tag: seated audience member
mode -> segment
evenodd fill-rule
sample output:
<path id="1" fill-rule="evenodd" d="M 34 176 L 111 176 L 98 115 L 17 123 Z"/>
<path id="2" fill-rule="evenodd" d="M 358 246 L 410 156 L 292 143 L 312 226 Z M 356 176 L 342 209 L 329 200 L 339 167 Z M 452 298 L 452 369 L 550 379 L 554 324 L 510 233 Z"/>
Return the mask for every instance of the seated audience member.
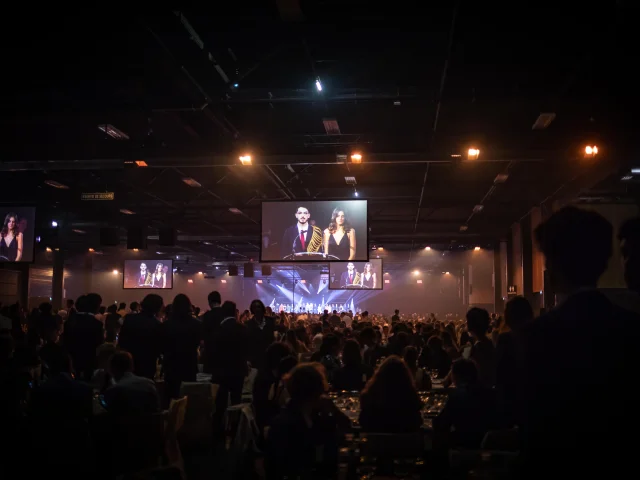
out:
<path id="1" fill-rule="evenodd" d="M 116 384 L 105 392 L 104 397 L 106 408 L 110 413 L 121 415 L 149 414 L 158 412 L 160 408 L 160 400 L 154 382 L 147 378 L 134 375 L 133 370 L 133 358 L 128 352 L 120 351 L 111 356 L 109 363 L 109 370 Z"/>
<path id="2" fill-rule="evenodd" d="M 347 340 L 345 343 L 342 356 L 343 366 L 335 371 L 332 386 L 334 390 L 341 391 L 361 391 L 373 374 L 372 368 L 363 364 L 360 350 L 360 346 L 356 340 Z"/>
<path id="3" fill-rule="evenodd" d="M 432 335 L 427 342 L 427 348 L 425 349 L 428 353 L 424 359 L 424 367 L 428 369 L 437 371 L 437 378 L 444 378 L 449 372 L 452 363 L 449 355 L 443 347 L 443 343 L 440 337 L 436 335 Z"/>
<path id="4" fill-rule="evenodd" d="M 341 367 L 341 362 L 339 358 L 340 348 L 340 341 L 337 335 L 329 333 L 323 336 L 322 344 L 319 351 L 314 353 L 311 358 L 311 361 L 320 363 L 324 366 L 326 375 L 331 383 L 333 380 L 333 374 L 337 369 Z"/>
<path id="5" fill-rule="evenodd" d="M 97 359 L 97 368 L 94 372 L 91 382 L 92 387 L 96 390 L 102 393 L 108 388 L 114 385 L 112 376 L 109 372 L 109 362 L 112 355 L 116 353 L 117 349 L 115 345 L 111 343 L 105 343 L 98 348 L 96 353 Z"/>
<path id="6" fill-rule="evenodd" d="M 412 346 L 409 346 L 404 349 L 403 356 L 404 361 L 408 368 L 414 380 L 416 389 L 419 391 L 424 391 L 432 389 L 432 384 L 430 376 L 424 369 L 418 366 L 418 352 L 416 348 Z"/>
<path id="7" fill-rule="evenodd" d="M 411 373 L 402 359 L 396 356 L 389 356 L 381 365 L 363 391 L 360 398 L 361 411 L 359 421 L 363 431 L 381 433 L 409 433 L 419 431 L 423 423 L 421 412 L 422 405 L 417 393 Z"/>
<path id="8" fill-rule="evenodd" d="M 264 427 L 269 425 L 274 416 L 278 413 L 279 409 L 269 400 L 269 393 L 278 380 L 278 369 L 283 358 L 290 356 L 291 352 L 290 348 L 284 343 L 273 343 L 267 349 L 265 357 L 265 365 L 259 370 L 253 386 L 253 403 L 256 415 L 256 421 L 262 432 Z"/>
<path id="9" fill-rule="evenodd" d="M 496 425 L 496 411 L 495 398 L 492 390 L 485 387 L 478 382 L 478 371 L 474 362 L 470 360 L 460 359 L 454 362 L 451 369 L 453 387 L 449 392 L 447 403 L 441 413 L 434 421 L 434 430 L 440 444 L 449 448 L 459 448 L 478 449 L 486 433 Z"/>
<path id="10" fill-rule="evenodd" d="M 317 363 L 312 364 L 301 364 L 295 367 L 284 380 L 291 399 L 282 411 L 274 418 L 267 437 L 266 460 L 267 478 L 310 478 L 317 474 L 322 478 L 335 475 L 337 464 L 337 445 L 336 438 L 338 428 L 346 429 L 350 427 L 350 421 L 325 394 L 328 385 L 322 366 Z"/>
<path id="11" fill-rule="evenodd" d="M 274 411 L 278 411 L 286 405 L 290 398 L 288 391 L 287 391 L 284 379 L 289 372 L 298 364 L 297 356 L 291 355 L 282 359 L 277 370 L 277 381 L 273 384 L 269 393 L 269 400 L 273 405 Z"/>

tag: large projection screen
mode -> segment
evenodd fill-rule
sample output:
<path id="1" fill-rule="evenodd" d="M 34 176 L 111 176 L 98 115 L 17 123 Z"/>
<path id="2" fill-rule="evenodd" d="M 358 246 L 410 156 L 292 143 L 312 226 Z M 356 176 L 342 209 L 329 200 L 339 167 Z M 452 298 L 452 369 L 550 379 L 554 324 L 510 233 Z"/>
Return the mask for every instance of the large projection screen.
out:
<path id="1" fill-rule="evenodd" d="M 34 258 L 35 224 L 35 208 L 24 206 L 11 206 L 4 205 L 0 207 L 0 219 L 3 223 L 0 227 L 0 263 L 29 262 L 33 262 Z"/>
<path id="2" fill-rule="evenodd" d="M 367 200 L 345 200 L 343 201 L 270 201 L 262 203 L 262 226 L 263 238 L 260 255 L 260 262 L 313 262 L 318 263 L 329 262 L 368 261 L 368 252 Z"/>
<path id="3" fill-rule="evenodd" d="M 123 272 L 123 289 L 173 289 L 173 269 L 172 260 L 168 259 L 153 260 L 149 259 L 143 259 L 139 260 L 125 260 Z"/>
<path id="4" fill-rule="evenodd" d="M 372 259 L 367 262 L 331 262 L 329 265 L 329 276 L 330 280 L 329 285 L 329 290 L 382 290 L 384 282 L 383 275 L 383 267 L 381 259 Z"/>

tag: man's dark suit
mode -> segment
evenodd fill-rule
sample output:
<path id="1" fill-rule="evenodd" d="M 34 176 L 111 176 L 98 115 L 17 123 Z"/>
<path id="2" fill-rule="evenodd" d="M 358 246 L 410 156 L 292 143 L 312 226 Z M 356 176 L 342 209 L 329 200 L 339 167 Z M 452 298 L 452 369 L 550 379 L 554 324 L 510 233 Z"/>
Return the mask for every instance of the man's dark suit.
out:
<path id="1" fill-rule="evenodd" d="M 311 225 L 307 225 L 307 230 L 305 234 L 305 247 L 303 250 L 300 238 L 298 226 L 297 224 L 286 229 L 282 239 L 280 248 L 281 250 L 281 256 L 284 257 L 293 253 L 298 253 L 307 251 L 306 249 L 312 237 L 313 229 Z"/>
<path id="2" fill-rule="evenodd" d="M 589 476 L 615 478 L 636 460 L 631 453 L 632 443 L 623 439 L 639 428 L 637 405 L 630 398 L 638 368 L 637 343 L 640 333 L 640 317 L 613 304 L 601 293 L 596 290 L 577 292 L 570 296 L 559 306 L 532 322 L 523 332 L 524 344 L 523 369 L 519 376 L 522 382 L 522 419 L 526 477 L 539 478 L 552 472 L 559 478 Z"/>
<path id="3" fill-rule="evenodd" d="M 204 347 L 205 346 L 203 371 L 206 373 L 213 373 L 213 368 L 216 357 L 217 338 L 219 334 L 220 325 L 224 317 L 221 307 L 217 306 L 205 313 L 202 318 Z"/>
<path id="4" fill-rule="evenodd" d="M 93 372 L 96 366 L 96 351 L 97 347 L 104 343 L 104 329 L 103 324 L 92 315 L 85 313 L 78 313 L 67 321 L 64 327 L 64 345 L 72 359 L 73 365 L 77 374 L 86 380 L 90 380 Z"/>
<path id="5" fill-rule="evenodd" d="M 343 272 L 341 276 L 340 285 L 340 286 L 353 285 L 357 275 L 357 274 L 354 268 L 354 270 L 351 278 L 350 280 L 348 271 Z"/>
<path id="6" fill-rule="evenodd" d="M 151 379 L 155 378 L 157 361 L 162 349 L 162 323 L 153 316 L 143 312 L 139 314 L 128 314 L 124 319 L 119 336 L 119 347 L 132 355 L 133 359 L 135 375 Z"/>

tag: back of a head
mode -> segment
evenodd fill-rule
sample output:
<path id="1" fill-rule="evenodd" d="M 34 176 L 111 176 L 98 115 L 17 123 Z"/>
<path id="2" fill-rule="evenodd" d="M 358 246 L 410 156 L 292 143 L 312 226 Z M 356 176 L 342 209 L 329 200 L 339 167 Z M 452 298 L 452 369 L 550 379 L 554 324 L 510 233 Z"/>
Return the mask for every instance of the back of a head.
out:
<path id="1" fill-rule="evenodd" d="M 265 312 L 266 314 L 266 309 L 263 302 L 258 299 L 256 299 L 251 302 L 250 307 L 250 312 L 254 315 L 264 315 Z"/>
<path id="2" fill-rule="evenodd" d="M 475 363 L 471 360 L 461 358 L 454 361 L 451 368 L 451 374 L 454 382 L 457 386 L 466 385 L 472 386 L 477 384 L 478 380 L 478 371 Z"/>
<path id="3" fill-rule="evenodd" d="M 278 377 L 282 378 L 285 375 L 289 373 L 292 369 L 296 367 L 298 363 L 297 356 L 293 355 L 288 355 L 281 360 L 279 364 L 277 369 Z"/>
<path id="4" fill-rule="evenodd" d="M 427 341 L 427 345 L 432 352 L 438 351 L 442 349 L 443 347 L 443 342 L 439 336 L 435 335 L 432 335 Z"/>
<path id="5" fill-rule="evenodd" d="M 323 356 L 329 355 L 335 352 L 335 350 L 339 348 L 339 338 L 334 334 L 330 333 L 323 336 L 322 343 L 320 349 L 320 354 Z"/>
<path id="6" fill-rule="evenodd" d="M 136 312 L 137 311 L 139 307 L 139 303 L 135 301 L 133 302 L 131 302 L 130 307 L 129 307 L 132 312 Z"/>
<path id="7" fill-rule="evenodd" d="M 80 296 L 79 296 L 75 304 L 76 310 L 79 312 L 86 312 L 87 304 L 87 297 L 86 295 L 82 295 Z"/>
<path id="8" fill-rule="evenodd" d="M 223 318 L 236 317 L 237 306 L 235 302 L 231 301 L 226 301 L 222 304 L 221 308 L 221 312 L 223 316 Z"/>
<path id="9" fill-rule="evenodd" d="M 476 307 L 469 309 L 466 315 L 468 329 L 470 333 L 474 333 L 476 335 L 480 337 L 486 335 L 490 325 L 490 318 L 489 314 L 487 310 Z"/>
<path id="10" fill-rule="evenodd" d="M 286 386 L 292 402 L 295 404 L 302 404 L 315 401 L 324 394 L 328 387 L 328 385 L 322 364 L 317 363 L 307 363 L 298 365 L 285 377 Z"/>
<path id="11" fill-rule="evenodd" d="M 545 264 L 553 280 L 557 283 L 557 287 L 573 289 L 580 287 L 592 287 L 596 285 L 599 278 L 605 271 L 612 253 L 613 228 L 610 222 L 598 213 L 571 206 L 562 208 L 553 214 L 535 230 L 535 238 L 545 258 Z"/>
<path id="12" fill-rule="evenodd" d="M 355 340 L 350 339 L 345 342 L 343 349 L 342 359 L 345 366 L 356 366 L 361 364 L 362 362 L 360 347 L 359 343 Z"/>
<path id="13" fill-rule="evenodd" d="M 516 296 L 508 301 L 505 307 L 505 322 L 507 326 L 513 330 L 515 330 L 533 319 L 534 316 L 532 308 L 527 299 L 522 296 Z"/>
<path id="14" fill-rule="evenodd" d="M 114 304 L 112 304 L 107 307 L 106 312 L 110 314 L 115 314 L 117 311 L 117 306 Z"/>
<path id="15" fill-rule="evenodd" d="M 141 303 L 141 308 L 144 313 L 149 314 L 154 316 L 160 313 L 164 302 L 162 297 L 156 294 L 149 294 L 144 297 Z"/>
<path id="16" fill-rule="evenodd" d="M 418 351 L 414 346 L 408 346 L 404 348 L 403 354 L 403 358 L 406 364 L 410 368 L 416 368 L 418 359 L 419 358 Z"/>
<path id="17" fill-rule="evenodd" d="M 86 307 L 86 312 L 94 314 L 98 314 L 102 301 L 102 299 L 100 295 L 96 293 L 90 293 L 85 297 Z"/>
<path id="18" fill-rule="evenodd" d="M 53 307 L 51 303 L 47 302 L 44 302 L 40 304 L 39 309 L 42 314 L 46 315 L 50 315 L 52 311 Z"/>
<path id="19" fill-rule="evenodd" d="M 220 305 L 222 302 L 220 293 L 217 291 L 213 291 L 209 293 L 208 298 L 208 303 L 211 308 L 216 305 Z"/>
<path id="20" fill-rule="evenodd" d="M 125 373 L 133 371 L 133 359 L 130 353 L 125 351 L 118 351 L 113 354 L 109 360 L 109 369 L 111 373 L 115 378 L 119 378 Z"/>
<path id="21" fill-rule="evenodd" d="M 125 302 L 121 302 L 118 307 L 118 310 L 122 310 L 126 309 L 126 304 Z"/>
<path id="22" fill-rule="evenodd" d="M 71 373 L 72 369 L 72 365 L 71 358 L 67 352 L 63 348 L 56 345 L 57 349 L 55 347 L 48 352 L 47 359 L 47 364 L 49 371 L 51 375 L 55 375 L 63 373 Z"/>
<path id="23" fill-rule="evenodd" d="M 409 369 L 402 358 L 395 355 L 391 355 L 383 362 L 367 384 L 363 392 L 362 396 L 367 398 L 368 401 L 389 407 L 389 404 L 398 405 L 404 404 L 406 401 L 419 402 L 413 377 Z"/>
<path id="24" fill-rule="evenodd" d="M 265 364 L 268 370 L 276 370 L 278 367 L 280 362 L 283 358 L 292 354 L 290 347 L 286 344 L 278 342 L 275 342 L 267 347 L 266 354 L 266 360 Z"/>
<path id="25" fill-rule="evenodd" d="M 172 305 L 172 312 L 173 316 L 183 318 L 191 315 L 192 311 L 192 304 L 188 296 L 184 294 L 178 294 L 174 299 Z"/>

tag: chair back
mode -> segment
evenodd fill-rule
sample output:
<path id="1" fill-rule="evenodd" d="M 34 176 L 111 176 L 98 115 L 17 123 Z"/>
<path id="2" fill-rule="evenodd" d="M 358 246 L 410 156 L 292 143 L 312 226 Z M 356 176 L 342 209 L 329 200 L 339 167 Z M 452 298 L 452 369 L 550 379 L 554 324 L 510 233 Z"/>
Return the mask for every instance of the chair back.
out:
<path id="1" fill-rule="evenodd" d="M 133 416 L 124 416 L 105 414 L 93 417 L 92 422 L 92 436 L 100 457 L 106 460 L 105 468 L 112 476 L 160 466 L 164 455 L 165 441 L 166 412 Z"/>
<path id="2" fill-rule="evenodd" d="M 164 450 L 169 462 L 183 468 L 183 460 L 178 440 L 178 433 L 184 425 L 188 402 L 187 396 L 182 398 L 172 400 L 168 411 L 165 443 Z"/>

